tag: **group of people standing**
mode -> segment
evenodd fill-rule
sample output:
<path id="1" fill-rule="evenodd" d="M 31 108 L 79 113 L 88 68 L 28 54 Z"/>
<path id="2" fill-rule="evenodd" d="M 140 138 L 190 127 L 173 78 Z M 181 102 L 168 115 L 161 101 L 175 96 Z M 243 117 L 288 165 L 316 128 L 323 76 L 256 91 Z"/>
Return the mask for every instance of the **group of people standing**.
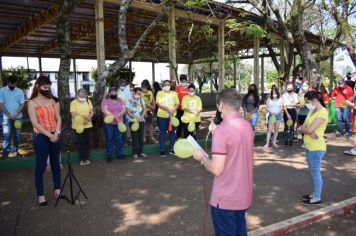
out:
<path id="1" fill-rule="evenodd" d="M 159 85 L 153 85 L 156 89 L 152 90 L 148 81 L 144 80 L 140 87 L 128 88 L 125 80 L 120 80 L 117 87 L 109 89 L 101 103 L 102 125 L 106 140 L 106 161 L 111 163 L 113 155 L 119 159 L 124 159 L 123 148 L 128 136 L 125 131 L 119 129 L 118 125 L 123 123 L 132 139 L 132 156 L 135 160 L 138 156 L 147 157 L 143 149 L 145 142 L 156 142 L 153 136 L 154 122 L 154 116 L 157 115 L 157 124 L 159 131 L 160 157 L 166 157 L 165 142 L 166 134 L 169 134 L 169 153 L 174 155 L 173 146 L 177 138 L 191 135 L 195 136 L 200 123 L 200 113 L 202 109 L 201 99 L 195 95 L 195 85 L 189 84 L 186 75 L 181 75 L 179 84 L 174 90 L 170 80 L 164 81 L 162 91 Z M 51 92 L 51 80 L 45 76 L 39 76 L 36 81 L 30 98 L 28 102 L 28 112 L 33 128 L 33 146 L 36 158 L 35 182 L 39 206 L 46 206 L 47 202 L 44 194 L 43 175 L 47 165 L 48 157 L 51 168 L 54 185 L 54 197 L 60 197 L 61 178 L 60 171 L 60 141 L 62 123 L 59 100 Z M 80 166 L 90 165 L 90 131 L 93 126 L 94 109 L 86 90 L 80 89 L 77 93 L 77 97 L 70 103 L 70 110 L 72 121 L 71 127 L 74 133 L 80 159 Z M 13 124 L 7 130 L 7 125 L 21 119 L 25 101 L 23 92 L 16 87 L 16 77 L 9 78 L 8 85 L 0 90 L 0 107 L 7 119 L 3 126 L 4 132 L 15 131 L 14 135 L 13 150 L 17 153 L 20 128 L 16 128 Z M 10 149 L 9 140 L 10 134 L 4 133 L 4 144 L 3 158 Z M 188 129 L 187 121 L 194 124 L 195 130 Z M 175 118 L 179 119 L 179 125 L 174 126 L 171 121 Z M 9 93 L 17 99 L 3 99 Z M 134 123 L 138 123 L 138 129 L 132 129 Z M 113 117 L 108 121 L 107 117 Z"/>

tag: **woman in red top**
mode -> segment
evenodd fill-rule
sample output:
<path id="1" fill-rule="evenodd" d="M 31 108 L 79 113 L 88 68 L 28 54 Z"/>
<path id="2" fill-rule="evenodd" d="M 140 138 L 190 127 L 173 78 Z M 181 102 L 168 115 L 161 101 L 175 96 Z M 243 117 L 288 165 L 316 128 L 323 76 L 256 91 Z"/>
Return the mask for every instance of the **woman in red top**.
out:
<path id="1" fill-rule="evenodd" d="M 46 161 L 48 156 L 50 157 L 50 161 L 54 186 L 54 196 L 57 197 L 60 195 L 61 180 L 59 159 L 60 153 L 60 144 L 59 139 L 61 127 L 61 120 L 59 103 L 56 103 L 51 93 L 51 82 L 49 78 L 45 76 L 40 76 L 36 81 L 32 94 L 28 103 L 28 111 L 31 122 L 34 129 L 33 140 L 33 144 L 36 157 L 35 182 L 38 198 L 38 202 L 40 206 L 47 206 L 48 204 L 44 195 L 43 180 L 43 176 L 46 166 Z"/>

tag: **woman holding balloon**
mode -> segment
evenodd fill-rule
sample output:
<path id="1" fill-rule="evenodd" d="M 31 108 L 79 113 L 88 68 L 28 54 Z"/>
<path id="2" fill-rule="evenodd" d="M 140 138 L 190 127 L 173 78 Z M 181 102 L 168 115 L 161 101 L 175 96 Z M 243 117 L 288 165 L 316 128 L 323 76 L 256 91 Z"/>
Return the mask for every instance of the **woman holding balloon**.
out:
<path id="1" fill-rule="evenodd" d="M 115 147 L 115 154 L 117 159 L 124 159 L 122 153 L 122 134 L 118 128 L 118 124 L 121 124 L 123 120 L 123 116 L 126 112 L 125 103 L 118 97 L 118 93 L 116 88 L 110 88 L 106 97 L 101 103 L 101 107 L 104 117 L 104 122 L 103 127 L 106 139 L 106 153 L 107 157 L 106 161 L 111 163 L 112 159 L 112 152 Z"/>
<path id="2" fill-rule="evenodd" d="M 77 91 L 77 98 L 72 101 L 70 105 L 70 111 L 72 119 L 72 127 L 76 132 L 76 139 L 78 147 L 78 151 L 80 159 L 80 165 L 85 166 L 90 164 L 89 158 L 90 154 L 90 130 L 93 126 L 91 121 L 94 114 L 93 109 L 92 103 L 87 97 L 87 92 L 84 88 Z"/>
<path id="3" fill-rule="evenodd" d="M 165 151 L 165 138 L 168 129 L 170 144 L 170 154 L 174 155 L 173 146 L 175 142 L 175 129 L 171 123 L 171 119 L 175 116 L 177 108 L 179 107 L 179 102 L 177 93 L 175 91 L 171 91 L 171 83 L 169 80 L 165 80 L 163 84 L 163 90 L 157 93 L 156 102 L 159 108 L 157 112 L 157 121 L 159 129 L 159 134 L 160 154 L 161 158 L 166 156 Z"/>
<path id="4" fill-rule="evenodd" d="M 196 140 L 196 131 L 197 131 L 201 121 L 200 113 L 202 110 L 202 103 L 201 98 L 195 95 L 195 90 L 196 88 L 194 84 L 190 84 L 188 87 L 188 96 L 185 96 L 182 101 L 182 108 L 184 111 L 184 113 L 182 117 L 183 125 L 184 138 L 186 138 L 190 135 L 192 135 Z"/>
<path id="5" fill-rule="evenodd" d="M 133 158 L 136 159 L 140 156 L 143 157 L 148 157 L 143 151 L 144 141 L 144 136 L 145 116 L 147 112 L 145 102 L 141 96 L 142 94 L 142 89 L 137 87 L 133 91 L 133 96 L 127 101 L 126 105 L 128 118 L 130 123 L 132 138 Z"/>
<path id="6" fill-rule="evenodd" d="M 283 108 L 282 103 L 282 99 L 280 98 L 280 94 L 278 90 L 277 86 L 273 86 L 271 90 L 270 96 L 267 100 L 266 104 L 266 108 L 268 113 L 267 123 L 268 121 L 267 141 L 266 146 L 265 144 L 264 148 L 268 148 L 269 147 L 269 143 L 271 139 L 271 135 L 273 132 L 273 146 L 275 147 L 279 147 L 276 143 L 278 135 L 279 128 L 282 118 L 282 117 L 281 113 Z"/>

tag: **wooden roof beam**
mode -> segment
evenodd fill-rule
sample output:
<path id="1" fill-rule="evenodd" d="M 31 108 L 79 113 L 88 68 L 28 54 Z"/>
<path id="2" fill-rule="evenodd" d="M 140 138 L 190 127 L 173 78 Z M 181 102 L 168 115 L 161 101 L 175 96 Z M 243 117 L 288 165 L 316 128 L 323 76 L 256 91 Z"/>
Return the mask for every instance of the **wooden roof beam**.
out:
<path id="1" fill-rule="evenodd" d="M 34 16 L 32 16 L 17 29 L 5 42 L 1 44 L 0 48 L 0 52 L 1 52 L 10 47 L 32 32 L 41 27 L 47 23 L 58 17 L 60 9 L 59 10 L 59 5 L 56 5 L 44 11 L 42 11 L 38 14 Z"/>
<path id="2" fill-rule="evenodd" d="M 182 17 L 180 18 L 190 19 L 199 22 L 203 22 L 205 23 L 209 22 L 214 25 L 218 25 L 221 20 L 216 18 L 196 13 L 183 10 L 179 9 L 175 9 L 176 18 L 177 17 Z M 131 4 L 130 3 L 130 8 L 134 8 L 153 12 L 158 13 L 162 12 L 163 8 L 163 6 L 162 5 L 154 4 L 148 2 L 136 0 L 133 0 Z M 121 0 L 103 0 L 106 2 L 117 4 L 121 4 Z"/>

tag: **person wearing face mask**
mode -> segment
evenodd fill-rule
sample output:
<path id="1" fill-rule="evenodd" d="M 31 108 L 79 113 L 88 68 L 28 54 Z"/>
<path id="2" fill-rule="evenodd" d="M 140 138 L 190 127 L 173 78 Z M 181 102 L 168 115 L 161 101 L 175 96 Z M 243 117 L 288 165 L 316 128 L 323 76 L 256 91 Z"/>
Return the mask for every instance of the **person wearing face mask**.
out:
<path id="1" fill-rule="evenodd" d="M 157 143 L 157 141 L 153 136 L 153 112 L 155 109 L 156 105 L 152 90 L 152 89 L 148 80 L 143 80 L 141 84 L 142 92 L 141 94 L 143 99 L 145 102 L 146 111 L 145 122 L 145 135 L 146 139 L 145 140 L 149 143 Z"/>
<path id="2" fill-rule="evenodd" d="M 87 93 L 85 89 L 80 89 L 77 93 L 77 98 L 72 101 L 70 105 L 70 109 L 72 120 L 72 129 L 76 129 L 78 125 L 74 120 L 76 116 L 82 116 L 84 121 L 83 128 L 84 126 L 84 131 L 79 134 L 75 132 L 78 149 L 79 156 L 80 160 L 80 165 L 85 166 L 90 164 L 89 158 L 90 154 L 90 129 L 93 127 L 92 122 L 92 118 L 94 114 L 93 109 L 92 103 L 87 97 Z"/>
<path id="3" fill-rule="evenodd" d="M 248 93 L 243 97 L 243 102 L 242 104 L 244 112 L 244 116 L 251 124 L 254 131 L 258 121 L 258 115 L 260 103 L 259 95 L 258 94 L 257 87 L 255 84 L 251 84 L 248 89 Z"/>
<path id="4" fill-rule="evenodd" d="M 175 89 L 179 99 L 179 103 L 182 104 L 182 101 L 184 97 L 188 95 L 188 88 L 189 84 L 187 80 L 187 76 L 185 74 L 181 74 L 183 75 L 180 75 L 180 83 Z M 178 127 L 177 126 L 176 135 L 177 139 L 181 137 L 182 137 L 183 125 L 181 121 Z M 177 118 L 180 120 L 183 115 L 184 111 L 180 105 L 179 108 L 177 110 Z"/>
<path id="5" fill-rule="evenodd" d="M 302 87 L 299 91 L 298 96 L 299 102 L 298 106 L 298 110 L 297 129 L 304 124 L 306 118 L 309 112 L 309 110 L 306 106 L 305 103 L 304 96 L 309 90 L 309 83 L 307 82 L 305 82 Z M 303 145 L 302 147 L 304 147 Z M 302 135 L 303 137 L 303 134 Z"/>
<path id="6" fill-rule="evenodd" d="M 287 87 L 287 91 L 284 95 L 283 93 L 282 99 L 284 114 L 283 116 L 284 120 L 284 130 L 285 142 L 285 146 L 292 146 L 292 144 L 294 136 L 294 130 L 295 124 L 297 117 L 297 111 L 296 109 L 299 102 L 298 96 L 294 91 L 294 86 L 292 83 L 288 83 L 286 89 Z M 287 122 L 288 120 L 292 120 L 292 125 L 288 127 Z"/>
<path id="7" fill-rule="evenodd" d="M 184 111 L 183 117 L 187 117 L 195 122 L 195 131 L 193 132 L 189 132 L 188 128 L 188 124 L 181 122 L 183 124 L 183 128 L 184 138 L 186 138 L 190 135 L 192 135 L 196 140 L 197 133 L 197 129 L 198 131 L 201 121 L 200 113 L 202 110 L 202 102 L 200 98 L 200 97 L 195 95 L 196 88 L 194 84 L 190 84 L 188 87 L 188 95 L 183 98 L 181 106 Z"/>
<path id="8" fill-rule="evenodd" d="M 44 195 L 43 176 L 46 166 L 46 162 L 48 155 L 50 158 L 50 163 L 52 171 L 52 177 L 54 184 L 54 195 L 56 199 L 60 193 L 61 181 L 60 166 L 59 162 L 60 152 L 60 140 L 61 120 L 59 103 L 56 103 L 53 98 L 51 92 L 51 82 L 49 78 L 45 76 L 41 76 L 36 79 L 33 91 L 28 103 L 28 113 L 34 130 L 33 139 L 33 145 L 36 158 L 35 178 L 35 182 L 38 198 L 38 202 L 40 206 L 47 206 L 48 204 Z"/>
<path id="9" fill-rule="evenodd" d="M 18 157 L 22 157 L 18 150 L 19 145 L 21 128 L 16 128 L 14 125 L 15 121 L 17 120 L 21 121 L 23 117 L 22 110 L 24 109 L 25 103 L 24 94 L 22 90 L 16 87 L 17 83 L 17 77 L 11 75 L 8 79 L 8 86 L 4 87 L 0 89 L 0 110 L 2 111 L 3 121 L 2 125 L 3 137 L 3 151 L 2 158 L 7 159 L 11 150 Z M 10 146 L 11 136 L 13 137 L 12 148 Z"/>
<path id="10" fill-rule="evenodd" d="M 101 109 L 103 113 L 104 118 L 109 115 L 114 117 L 114 119 L 109 125 L 104 122 L 103 127 L 106 139 L 106 153 L 107 157 L 106 162 L 112 162 L 112 153 L 114 147 L 115 153 L 117 159 L 124 159 L 122 152 L 122 148 L 123 144 L 122 139 L 122 133 L 118 129 L 117 123 L 123 122 L 123 117 L 126 112 L 126 108 L 124 102 L 118 97 L 117 88 L 110 88 L 107 97 L 102 101 L 101 105 Z"/>
<path id="11" fill-rule="evenodd" d="M 216 235 L 247 235 L 246 222 L 245 217 L 246 211 L 252 204 L 253 178 L 254 132 L 250 124 L 239 113 L 242 101 L 240 94 L 234 89 L 225 89 L 218 93 L 216 100 L 217 106 L 222 115 L 222 121 L 212 132 L 212 138 L 211 157 L 208 157 L 200 150 L 196 148 L 193 154 L 194 159 L 198 161 L 210 172 L 214 175 L 214 179 L 212 189 L 210 201 L 212 219 Z"/>
<path id="12" fill-rule="evenodd" d="M 176 139 L 175 129 L 171 124 L 170 126 L 170 121 L 171 117 L 176 115 L 176 111 L 179 106 L 179 100 L 176 92 L 171 90 L 171 83 L 169 80 L 165 80 L 163 84 L 163 90 L 157 93 L 156 102 L 159 108 L 157 112 L 157 122 L 159 129 L 159 133 L 160 155 L 162 157 L 166 157 L 165 144 L 165 140 L 167 129 L 169 134 L 170 148 L 170 155 L 174 155 L 173 147 Z"/>
<path id="13" fill-rule="evenodd" d="M 275 86 L 271 88 L 270 98 L 267 99 L 266 103 L 266 107 L 268 114 L 267 120 L 268 126 L 266 144 L 263 148 L 268 148 L 271 140 L 271 136 L 273 132 L 273 138 L 272 143 L 274 147 L 279 147 L 277 144 L 277 140 L 279 129 L 280 124 L 282 119 L 281 113 L 283 108 L 282 105 L 282 99 L 280 98 L 280 94 L 277 87 Z M 276 122 L 271 124 L 270 119 L 271 116 L 275 116 L 276 120 Z"/>
<path id="14" fill-rule="evenodd" d="M 333 90 L 331 94 L 332 99 L 336 100 L 335 101 L 335 107 L 337 118 L 337 129 L 338 129 L 336 134 L 337 138 L 343 134 L 343 121 L 345 121 L 345 135 L 346 137 L 350 137 L 350 115 L 351 109 L 345 105 L 345 102 L 349 100 L 353 95 L 353 91 L 349 86 L 345 85 L 343 79 L 340 79 L 337 83 L 338 85 Z"/>
<path id="15" fill-rule="evenodd" d="M 137 87 L 133 89 L 134 94 L 132 98 L 128 100 L 126 106 L 129 122 L 129 126 L 131 127 L 134 121 L 135 118 L 139 124 L 139 129 L 136 131 L 131 131 L 132 135 L 132 140 L 133 158 L 136 159 L 140 156 L 143 157 L 147 157 L 147 155 L 143 152 L 144 142 L 144 136 L 145 116 L 147 111 L 144 99 L 142 97 L 142 89 Z"/>
<path id="16" fill-rule="evenodd" d="M 325 155 L 326 151 L 326 143 L 324 137 L 325 130 L 327 125 L 328 117 L 328 113 L 325 107 L 322 97 L 319 96 L 317 92 L 313 91 L 309 91 L 304 95 L 306 106 L 309 110 L 308 115 L 303 125 L 299 128 L 299 132 L 303 133 L 304 135 L 303 139 L 305 148 L 305 152 L 308 165 L 310 173 L 312 178 L 313 188 L 313 194 L 307 194 L 302 196 L 302 200 L 303 204 L 308 205 L 312 205 L 321 204 L 321 198 L 323 181 L 322 179 L 320 167 L 321 167 L 321 161 Z"/>
<path id="17" fill-rule="evenodd" d="M 119 89 L 118 92 L 118 96 L 123 102 L 125 104 L 127 103 L 128 99 L 132 97 L 131 91 L 129 87 L 128 87 L 125 79 L 121 79 L 118 81 L 118 85 Z M 129 138 L 130 134 L 130 129 L 127 129 L 127 132 L 122 134 L 122 142 L 125 147 L 126 145 L 126 139 Z M 125 114 L 123 117 L 123 123 L 127 126 L 128 126 L 129 120 L 128 121 L 128 116 Z"/>

